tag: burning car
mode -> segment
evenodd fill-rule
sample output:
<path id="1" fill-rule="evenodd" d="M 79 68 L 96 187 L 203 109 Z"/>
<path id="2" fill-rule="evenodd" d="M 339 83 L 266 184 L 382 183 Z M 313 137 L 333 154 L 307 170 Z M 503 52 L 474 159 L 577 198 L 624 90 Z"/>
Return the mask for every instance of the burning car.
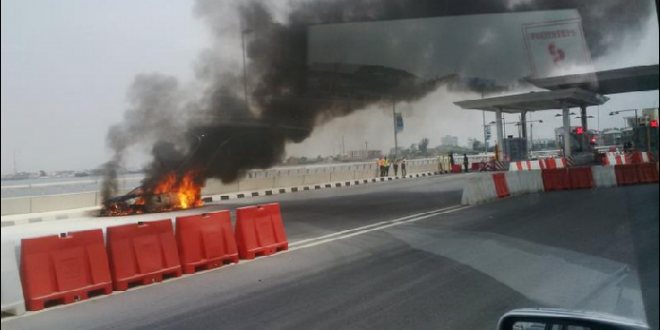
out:
<path id="1" fill-rule="evenodd" d="M 145 183 L 142 187 L 137 188 L 126 195 L 109 199 L 104 202 L 101 214 L 104 216 L 125 216 L 149 213 L 159 213 L 183 210 L 200 207 L 204 205 L 201 192 L 203 186 L 195 181 L 194 173 L 190 172 L 180 176 L 173 172 L 171 172 L 158 180 L 153 186 Z"/>

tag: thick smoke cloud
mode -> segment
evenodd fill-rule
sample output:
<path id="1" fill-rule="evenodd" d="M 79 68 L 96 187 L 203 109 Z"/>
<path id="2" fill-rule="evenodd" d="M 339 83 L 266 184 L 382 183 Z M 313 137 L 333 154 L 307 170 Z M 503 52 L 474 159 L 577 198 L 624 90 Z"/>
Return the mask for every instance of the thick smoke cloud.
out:
<path id="1" fill-rule="evenodd" d="M 174 78 L 155 75 L 138 77 L 129 94 L 132 107 L 127 113 L 125 122 L 109 131 L 109 145 L 116 154 L 107 172 L 116 175 L 113 164 L 120 164 L 128 147 L 146 143 L 153 145 L 153 165 L 149 168 L 144 188 L 148 191 L 164 173 L 174 171 L 181 175 L 193 169 L 200 184 L 209 178 L 217 178 L 226 183 L 238 180 L 248 169 L 269 168 L 282 161 L 287 143 L 302 143 L 318 125 L 333 119 L 346 116 L 372 105 L 383 102 L 419 100 L 438 88 L 442 82 L 417 82 L 402 78 L 383 82 L 360 77 L 361 94 L 352 98 L 330 98 L 309 89 L 309 75 L 307 65 L 307 25 L 313 24 L 339 23 L 518 11 L 578 8 L 585 22 L 585 31 L 593 55 L 597 57 L 616 45 L 626 32 L 638 30 L 651 12 L 649 1 L 605 0 L 594 1 L 562 0 L 513 1 L 509 0 L 312 0 L 292 2 L 286 22 L 278 20 L 268 1 L 235 1 L 241 27 L 250 35 L 247 41 L 249 99 L 246 103 L 242 70 L 224 60 L 226 51 L 225 39 L 229 33 L 240 34 L 238 27 L 227 22 L 227 2 L 215 0 L 197 0 L 195 10 L 199 18 L 209 25 L 216 39 L 210 49 L 205 52 L 196 68 L 199 85 L 206 86 L 200 98 L 187 98 Z M 115 191 L 110 183 L 106 189 L 109 193 Z"/>

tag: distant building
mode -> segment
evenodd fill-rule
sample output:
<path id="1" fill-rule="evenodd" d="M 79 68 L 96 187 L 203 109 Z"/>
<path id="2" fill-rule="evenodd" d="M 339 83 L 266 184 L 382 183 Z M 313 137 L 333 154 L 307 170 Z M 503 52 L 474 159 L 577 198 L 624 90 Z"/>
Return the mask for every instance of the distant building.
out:
<path id="1" fill-rule="evenodd" d="M 637 117 L 633 116 L 625 118 L 626 123 L 626 127 L 629 128 L 644 126 L 650 126 L 651 121 L 658 120 L 658 109 L 645 109 L 638 113 Z M 637 121 L 637 124 L 634 122 Z"/>
<path id="2" fill-rule="evenodd" d="M 349 152 L 348 156 L 348 160 L 355 161 L 369 160 L 376 159 L 382 157 L 382 151 L 378 150 L 359 150 L 357 151 L 353 151 Z"/>
<path id="3" fill-rule="evenodd" d="M 454 136 L 451 136 L 447 135 L 441 139 L 441 145 L 444 147 L 458 147 L 459 145 L 459 141 L 458 137 Z"/>

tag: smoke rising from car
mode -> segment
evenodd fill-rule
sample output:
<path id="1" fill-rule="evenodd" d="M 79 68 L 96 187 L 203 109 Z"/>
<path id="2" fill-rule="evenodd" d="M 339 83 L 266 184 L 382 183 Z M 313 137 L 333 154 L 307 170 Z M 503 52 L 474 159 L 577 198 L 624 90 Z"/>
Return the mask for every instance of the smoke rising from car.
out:
<path id="1" fill-rule="evenodd" d="M 128 94 L 131 105 L 122 123 L 111 128 L 108 134 L 108 145 L 114 154 L 106 169 L 107 175 L 103 194 L 107 198 L 116 192 L 116 173 L 128 149 L 141 145 L 151 145 L 153 158 L 144 183 L 146 192 L 165 175 L 173 171 L 180 175 L 195 170 L 195 179 L 202 183 L 213 177 L 228 183 L 239 179 L 247 170 L 268 168 L 282 162 L 288 144 L 304 142 L 319 125 L 380 103 L 396 101 L 412 102 L 422 99 L 442 85 L 442 81 L 418 81 L 394 71 L 390 72 L 396 79 L 374 82 L 365 71 L 366 83 L 361 84 L 362 89 L 356 96 L 332 98 L 309 88 L 309 74 L 307 64 L 307 27 L 312 24 L 344 23 L 518 11 L 577 8 L 583 16 L 588 42 L 595 57 L 600 56 L 616 44 L 617 37 L 627 32 L 611 20 L 613 19 L 633 30 L 641 26 L 640 22 L 652 12 L 644 1 L 601 0 L 597 3 L 572 0 L 534 0 L 530 1 L 490 0 L 459 1 L 453 0 L 324 0 L 292 2 L 284 18 L 266 1 L 236 1 L 235 7 L 240 27 L 228 16 L 230 3 L 216 0 L 196 0 L 195 14 L 210 27 L 214 37 L 212 45 L 202 54 L 195 68 L 197 80 L 193 85 L 204 87 L 190 94 L 175 78 L 156 74 L 138 76 Z M 226 40 L 228 35 L 246 33 L 247 74 L 247 89 L 244 85 L 242 67 L 231 55 L 234 51 Z"/>

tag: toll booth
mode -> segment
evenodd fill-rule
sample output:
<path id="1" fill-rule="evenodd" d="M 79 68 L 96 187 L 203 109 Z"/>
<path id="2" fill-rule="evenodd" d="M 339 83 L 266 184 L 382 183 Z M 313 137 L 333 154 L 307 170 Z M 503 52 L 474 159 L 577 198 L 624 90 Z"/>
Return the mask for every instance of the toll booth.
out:
<path id="1" fill-rule="evenodd" d="M 633 143 L 637 151 L 652 152 L 659 152 L 659 132 L 658 128 L 647 126 L 641 126 L 643 127 L 638 127 L 633 130 Z"/>
<path id="2" fill-rule="evenodd" d="M 510 135 L 509 138 L 505 140 L 505 153 L 510 159 L 510 161 L 523 161 L 527 160 L 528 156 L 528 140 L 524 138 L 514 138 Z"/>

